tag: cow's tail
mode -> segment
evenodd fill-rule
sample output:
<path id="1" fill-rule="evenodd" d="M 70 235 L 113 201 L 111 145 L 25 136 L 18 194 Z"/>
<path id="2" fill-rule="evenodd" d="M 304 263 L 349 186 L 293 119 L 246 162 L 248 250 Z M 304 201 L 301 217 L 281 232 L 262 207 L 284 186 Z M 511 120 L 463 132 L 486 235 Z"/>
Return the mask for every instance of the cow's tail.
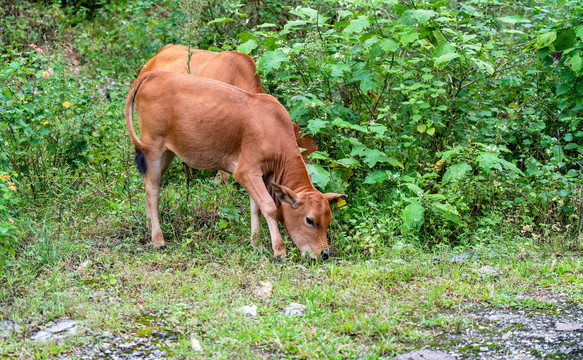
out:
<path id="1" fill-rule="evenodd" d="M 143 150 L 143 144 L 137 136 L 134 128 L 133 111 L 134 98 L 139 88 L 145 77 L 140 75 L 134 82 L 131 87 L 126 100 L 125 112 L 125 116 L 126 124 L 131 140 L 135 147 L 135 155 L 134 160 L 136 164 L 139 171 L 143 174 L 145 174 L 147 167 L 146 159 Z"/>

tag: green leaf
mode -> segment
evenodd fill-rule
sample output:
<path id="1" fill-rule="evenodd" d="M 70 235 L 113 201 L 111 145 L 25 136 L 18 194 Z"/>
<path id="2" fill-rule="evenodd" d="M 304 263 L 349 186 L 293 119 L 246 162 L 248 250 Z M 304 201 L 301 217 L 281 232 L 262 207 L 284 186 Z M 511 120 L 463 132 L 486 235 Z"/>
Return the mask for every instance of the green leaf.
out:
<path id="1" fill-rule="evenodd" d="M 452 60 L 456 58 L 460 57 L 460 55 L 456 53 L 447 53 L 449 54 L 445 54 L 439 57 L 434 60 L 436 66 L 439 67 L 441 66 L 439 65 L 446 65 Z"/>
<path id="2" fill-rule="evenodd" d="M 313 134 L 317 134 L 321 129 L 325 129 L 329 126 L 329 122 L 319 119 L 312 119 L 308 121 L 307 129 L 308 127 L 309 132 Z"/>
<path id="3" fill-rule="evenodd" d="M 571 67 L 573 71 L 577 76 L 581 76 L 583 71 L 583 63 L 582 59 L 579 54 L 576 54 L 571 58 L 570 63 Z"/>
<path id="4" fill-rule="evenodd" d="M 424 133 L 426 131 L 427 127 L 425 124 L 421 124 L 417 126 L 417 131 L 421 133 Z"/>
<path id="5" fill-rule="evenodd" d="M 412 32 L 409 32 L 402 34 L 400 38 L 400 42 L 404 45 L 406 45 L 413 42 L 419 38 L 419 32 L 415 31 L 410 31 Z"/>
<path id="6" fill-rule="evenodd" d="M 502 22 L 511 24 L 522 23 L 530 23 L 530 20 L 527 19 L 523 17 L 516 15 L 512 15 L 510 16 L 506 16 L 498 18 L 499 21 Z"/>
<path id="7" fill-rule="evenodd" d="M 384 51 L 389 52 L 394 52 L 398 50 L 399 49 L 399 45 L 397 41 L 391 38 L 383 38 L 380 42 L 380 46 Z"/>
<path id="8" fill-rule="evenodd" d="M 360 83 L 360 88 L 363 92 L 367 92 L 369 90 L 377 91 L 378 89 L 378 85 L 373 79 L 372 73 L 367 70 L 359 70 L 354 76 L 351 80 L 354 81 L 359 81 Z"/>
<path id="9" fill-rule="evenodd" d="M 500 162 L 498 157 L 500 153 L 494 152 L 481 152 L 476 159 L 481 168 L 488 174 L 489 174 L 492 167 L 496 167 L 497 169 L 501 170 Z"/>
<path id="10" fill-rule="evenodd" d="M 327 152 L 323 151 L 313 151 L 309 156 L 310 159 L 319 160 L 329 160 L 330 158 Z"/>
<path id="11" fill-rule="evenodd" d="M 350 73 L 352 69 L 350 65 L 349 64 L 339 63 L 335 63 L 328 66 L 331 71 L 331 75 L 335 77 L 343 77 L 345 73 Z"/>
<path id="12" fill-rule="evenodd" d="M 252 39 L 251 39 L 242 44 L 241 44 L 237 47 L 237 51 L 243 53 L 247 54 L 252 53 L 250 52 L 256 48 L 257 48 L 258 44 L 256 40 Z"/>
<path id="13" fill-rule="evenodd" d="M 207 23 L 207 25 L 209 25 L 217 23 L 222 23 L 235 21 L 233 19 L 226 17 L 220 17 L 222 18 L 217 18 Z"/>
<path id="14" fill-rule="evenodd" d="M 351 20 L 349 25 L 343 30 L 343 35 L 348 36 L 354 33 L 359 33 L 363 31 L 363 29 L 364 29 L 370 25 L 370 22 L 367 16 L 360 16 L 352 21 Z"/>
<path id="15" fill-rule="evenodd" d="M 410 183 L 406 183 L 405 185 L 413 192 L 415 196 L 419 196 L 425 193 L 423 191 L 419 186 L 415 185 L 417 184 Z"/>
<path id="16" fill-rule="evenodd" d="M 537 48 L 542 48 L 546 47 L 550 45 L 556 40 L 557 36 L 556 30 L 539 35 L 536 44 Z"/>
<path id="17" fill-rule="evenodd" d="M 278 26 L 277 24 L 271 23 L 264 23 L 256 26 L 258 27 L 256 28 L 265 28 L 272 27 L 277 28 Z"/>
<path id="18" fill-rule="evenodd" d="M 446 42 L 443 42 L 438 45 L 432 55 L 435 59 L 435 65 L 438 66 L 442 64 L 446 64 L 460 55 L 456 53 L 456 48 L 452 45 Z"/>
<path id="19" fill-rule="evenodd" d="M 450 166 L 446 171 L 443 177 L 442 183 L 445 184 L 452 181 L 458 181 L 464 178 L 467 172 L 472 170 L 471 166 L 465 162 L 462 162 L 457 164 Z"/>
<path id="20" fill-rule="evenodd" d="M 396 159 L 393 157 L 389 156 L 388 158 L 387 156 L 386 162 L 394 167 L 404 169 L 404 165 Z"/>
<path id="21" fill-rule="evenodd" d="M 430 18 L 436 15 L 436 12 L 431 10 L 417 9 L 419 10 L 409 10 L 408 12 L 410 13 L 411 17 L 415 18 L 419 24 L 423 24 L 429 21 Z"/>
<path id="22" fill-rule="evenodd" d="M 8 90 L 10 89 L 4 89 L 4 92 L 3 93 L 10 99 L 12 99 L 12 95 L 10 91 Z"/>
<path id="23" fill-rule="evenodd" d="M 379 170 L 368 173 L 364 181 L 365 184 L 372 184 L 382 182 L 389 178 L 388 172 L 385 170 Z"/>
<path id="24" fill-rule="evenodd" d="M 578 148 L 578 145 L 575 143 L 571 143 L 567 144 L 564 148 L 566 150 L 570 150 Z"/>
<path id="25" fill-rule="evenodd" d="M 455 207 L 449 204 L 444 204 L 437 202 L 435 202 L 431 204 L 434 208 L 438 210 L 438 212 L 448 220 L 458 223 L 460 222 L 460 215 L 459 213 Z"/>
<path id="26" fill-rule="evenodd" d="M 430 127 L 432 128 L 427 129 L 426 133 L 431 136 L 433 136 L 435 132 L 435 128 L 434 127 Z"/>
<path id="27" fill-rule="evenodd" d="M 583 25 L 580 25 L 575 28 L 576 37 L 577 36 L 582 42 L 583 40 Z"/>
<path id="28" fill-rule="evenodd" d="M 290 62 L 289 61 L 286 55 L 282 50 L 278 49 L 279 50 L 265 52 L 263 56 L 257 61 L 257 70 L 267 74 L 273 70 L 277 70 L 284 63 Z"/>
<path id="29" fill-rule="evenodd" d="M 516 165 L 503 159 L 499 159 L 500 162 L 504 168 L 513 172 L 524 176 L 524 174 L 521 170 L 516 167 Z"/>
<path id="30" fill-rule="evenodd" d="M 375 165 L 380 162 L 386 162 L 388 158 L 385 153 L 379 150 L 375 149 L 369 149 L 367 148 L 364 152 L 364 157 L 363 161 L 371 168 Z"/>
<path id="31" fill-rule="evenodd" d="M 356 168 L 360 166 L 360 164 L 358 160 L 354 158 L 344 158 L 342 159 L 336 160 L 335 163 L 348 168 Z"/>
<path id="32" fill-rule="evenodd" d="M 402 218 L 404 222 L 405 227 L 410 230 L 415 230 L 419 229 L 422 225 L 424 221 L 424 214 L 425 210 L 421 202 L 417 201 L 413 201 L 412 203 L 405 207 L 402 213 Z"/>
<path id="33" fill-rule="evenodd" d="M 570 86 L 567 84 L 559 84 L 557 88 L 556 94 L 559 96 L 564 94 L 570 91 Z"/>
<path id="34" fill-rule="evenodd" d="M 306 164 L 306 167 L 311 178 L 312 183 L 321 189 L 324 189 L 330 180 L 330 173 L 326 170 L 319 164 Z"/>
<path id="35" fill-rule="evenodd" d="M 490 63 L 490 62 L 479 59 L 472 59 L 473 61 L 479 69 L 486 72 L 490 75 L 494 74 L 495 70 L 494 66 Z"/>

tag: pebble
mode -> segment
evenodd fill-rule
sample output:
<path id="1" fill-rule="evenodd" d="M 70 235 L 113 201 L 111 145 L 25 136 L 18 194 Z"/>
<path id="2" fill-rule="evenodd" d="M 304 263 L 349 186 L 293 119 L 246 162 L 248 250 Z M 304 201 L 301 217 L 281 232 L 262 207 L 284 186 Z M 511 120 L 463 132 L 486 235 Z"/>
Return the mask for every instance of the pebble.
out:
<path id="1" fill-rule="evenodd" d="M 292 302 L 285 310 L 285 315 L 295 317 L 303 317 L 306 309 L 306 306 L 298 303 L 294 303 Z"/>
<path id="2" fill-rule="evenodd" d="M 478 271 L 478 275 L 487 276 L 492 276 L 496 277 L 501 275 L 502 273 L 499 269 L 494 267 L 488 266 L 482 266 Z"/>
<path id="3" fill-rule="evenodd" d="M 416 350 L 411 352 L 399 355 L 394 358 L 394 360 L 456 360 L 454 356 L 448 354 L 440 351 L 426 350 Z"/>
<path id="4" fill-rule="evenodd" d="M 257 315 L 257 306 L 255 305 L 247 305 L 239 308 L 238 311 L 246 315 L 253 316 L 251 317 L 256 317 Z"/>
<path id="5" fill-rule="evenodd" d="M 202 348 L 200 343 L 199 340 L 194 337 L 192 337 L 191 340 L 191 348 L 195 351 L 202 351 Z"/>
<path id="6" fill-rule="evenodd" d="M 13 323 L 14 322 L 8 321 L 0 321 L 0 339 L 7 339 L 10 337 L 11 333 L 20 329 L 20 326 Z"/>
<path id="7" fill-rule="evenodd" d="M 583 330 L 583 324 L 581 323 L 560 322 L 559 322 L 557 321 L 555 324 L 555 329 L 558 331 L 572 331 Z"/>

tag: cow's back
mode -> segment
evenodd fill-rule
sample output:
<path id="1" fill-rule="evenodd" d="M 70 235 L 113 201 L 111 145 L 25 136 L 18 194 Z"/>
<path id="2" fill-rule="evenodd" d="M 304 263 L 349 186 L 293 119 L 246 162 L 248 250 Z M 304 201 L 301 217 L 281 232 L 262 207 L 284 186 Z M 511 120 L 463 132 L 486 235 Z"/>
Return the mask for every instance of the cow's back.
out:
<path id="1" fill-rule="evenodd" d="M 224 82 L 240 88 L 251 93 L 263 93 L 263 90 L 260 78 L 256 71 L 256 65 L 252 58 L 245 54 L 231 51 L 216 52 L 197 49 L 192 49 L 190 60 L 190 68 L 187 66 L 188 62 L 188 48 L 181 45 L 167 45 L 159 51 L 159 53 L 147 62 L 140 71 L 140 75 L 149 71 L 162 71 L 182 73 L 188 73 L 192 75 L 208 78 Z"/>
<path id="2" fill-rule="evenodd" d="M 135 100 L 138 111 L 139 129 L 149 129 L 142 132 L 142 143 L 161 145 L 160 141 L 164 142 L 163 146 L 177 155 L 191 167 L 199 169 L 218 169 L 232 172 L 241 155 L 247 160 L 260 162 L 275 159 L 288 153 L 298 152 L 291 121 L 287 112 L 280 103 L 265 94 L 252 94 L 222 82 L 205 78 L 176 73 L 154 71 L 141 75 L 142 81 Z"/>

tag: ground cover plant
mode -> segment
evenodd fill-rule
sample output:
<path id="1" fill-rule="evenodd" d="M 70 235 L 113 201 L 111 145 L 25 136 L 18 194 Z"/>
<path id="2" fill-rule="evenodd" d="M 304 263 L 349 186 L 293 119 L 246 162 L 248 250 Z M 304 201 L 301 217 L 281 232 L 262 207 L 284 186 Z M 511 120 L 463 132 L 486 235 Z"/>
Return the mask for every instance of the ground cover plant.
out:
<path id="1" fill-rule="evenodd" d="M 583 5 L 573 1 L 546 2 L 518 1 L 506 5 L 495 1 L 430 2 L 412 1 L 243 1 L 235 2 L 118 0 L 111 2 L 3 2 L 0 8 L 0 257 L 0 320 L 21 324 L 11 337 L 0 336 L 0 356 L 16 358 L 80 357 L 107 332 L 136 336 L 163 329 L 177 335 L 164 350 L 176 358 L 388 358 L 407 350 L 427 346 L 439 334 L 458 333 L 473 325 L 464 314 L 474 304 L 523 310 L 554 309 L 553 297 L 582 304 L 581 251 L 583 247 Z M 348 204 L 333 209 L 334 217 L 329 233 L 332 257 L 326 264 L 305 262 L 287 239 L 289 258 L 281 264 L 271 263 L 270 254 L 257 254 L 249 247 L 249 204 L 244 190 L 216 183 L 212 172 L 195 172 L 187 187 L 182 165 L 177 161 L 164 177 L 160 208 L 162 229 L 171 246 L 164 254 L 151 248 L 141 177 L 133 165 L 133 151 L 122 119 L 125 97 L 141 66 L 166 43 L 181 43 L 207 49 L 234 50 L 250 54 L 256 61 L 266 92 L 277 97 L 297 123 L 316 139 L 319 148 L 307 166 L 318 189 L 349 194 Z M 66 317 L 84 322 L 83 334 L 56 343 L 36 344 L 29 336 L 49 323 Z M 292 301 L 307 306 L 303 317 L 287 317 L 284 310 Z M 257 304 L 257 317 L 240 314 L 239 307 Z M 500 273 L 487 275 L 479 270 L 488 264 Z M 260 282 L 274 286 L 265 296 Z M 193 347 L 192 338 L 200 340 L 202 352 Z M 459 262 L 456 255 L 477 254 Z M 150 330 L 138 326 L 148 317 Z"/>

